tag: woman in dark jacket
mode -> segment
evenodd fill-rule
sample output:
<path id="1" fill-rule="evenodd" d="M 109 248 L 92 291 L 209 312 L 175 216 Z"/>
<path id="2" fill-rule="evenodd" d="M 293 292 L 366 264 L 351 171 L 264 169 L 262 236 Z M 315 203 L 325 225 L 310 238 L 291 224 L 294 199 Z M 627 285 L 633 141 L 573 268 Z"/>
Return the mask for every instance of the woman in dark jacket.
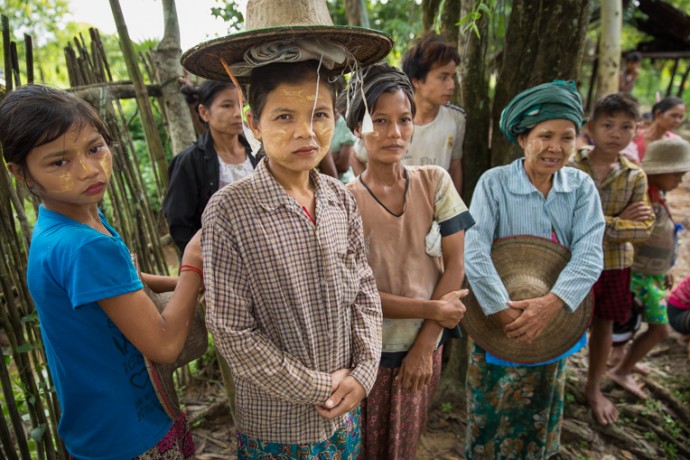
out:
<path id="1" fill-rule="evenodd" d="M 207 80 L 198 87 L 182 87 L 191 105 L 196 108 L 200 119 L 208 130 L 192 145 L 188 147 L 173 158 L 169 169 L 170 179 L 169 188 L 163 203 L 163 209 L 167 219 L 171 236 L 182 253 L 191 237 L 201 228 L 201 216 L 211 196 L 222 187 L 251 174 L 258 162 L 252 154 L 250 146 L 243 134 L 243 124 L 239 102 L 239 93 L 232 83 Z"/>

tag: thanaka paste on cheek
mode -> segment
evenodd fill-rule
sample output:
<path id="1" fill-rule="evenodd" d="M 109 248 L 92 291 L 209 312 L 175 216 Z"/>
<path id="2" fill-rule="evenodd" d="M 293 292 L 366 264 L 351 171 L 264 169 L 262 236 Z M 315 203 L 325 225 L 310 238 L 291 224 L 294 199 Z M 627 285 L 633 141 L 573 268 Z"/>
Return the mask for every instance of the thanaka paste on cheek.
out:
<path id="1" fill-rule="evenodd" d="M 66 192 L 74 189 L 74 182 L 72 174 L 68 172 L 62 172 L 57 178 L 59 185 L 59 192 Z"/>

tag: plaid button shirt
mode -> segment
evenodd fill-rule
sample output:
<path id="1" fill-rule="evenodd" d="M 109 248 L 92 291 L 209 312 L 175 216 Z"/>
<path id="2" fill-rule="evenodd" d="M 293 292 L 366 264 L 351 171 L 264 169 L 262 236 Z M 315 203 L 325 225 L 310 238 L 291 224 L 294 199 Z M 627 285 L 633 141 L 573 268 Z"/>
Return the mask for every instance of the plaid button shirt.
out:
<path id="1" fill-rule="evenodd" d="M 223 188 L 212 197 L 203 216 L 202 248 L 207 305 L 206 320 L 217 347 L 233 369 L 236 395 L 235 423 L 241 433 L 266 441 L 295 444 L 319 442 L 331 436 L 343 424 L 344 416 L 330 422 L 319 415 L 314 406 L 323 404 L 331 394 L 331 373 L 342 368 L 353 368 L 351 375 L 369 392 L 375 382 L 381 350 L 382 311 L 373 275 L 365 256 L 361 218 L 352 195 L 336 180 L 310 172 L 316 198 L 316 225 L 301 207 L 272 177 L 264 159 L 252 176 Z"/>
<path id="2" fill-rule="evenodd" d="M 622 219 L 617 217 L 626 207 L 635 202 L 642 201 L 648 206 L 652 206 L 647 194 L 647 178 L 642 169 L 622 155 L 619 155 L 619 167 L 614 169 L 603 181 L 598 181 L 594 174 L 588 158 L 589 149 L 581 149 L 571 161 L 570 165 L 579 169 L 590 175 L 594 181 L 600 194 L 603 212 L 605 216 L 606 225 L 603 244 L 605 270 L 629 268 L 633 262 L 634 252 L 633 243 L 641 242 L 650 237 L 654 224 L 654 216 L 642 222 Z"/>

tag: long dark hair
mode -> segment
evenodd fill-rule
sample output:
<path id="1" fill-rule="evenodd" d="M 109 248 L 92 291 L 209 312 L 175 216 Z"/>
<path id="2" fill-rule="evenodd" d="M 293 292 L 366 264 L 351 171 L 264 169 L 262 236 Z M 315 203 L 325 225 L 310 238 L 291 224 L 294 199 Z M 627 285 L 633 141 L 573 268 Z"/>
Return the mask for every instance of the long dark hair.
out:
<path id="1" fill-rule="evenodd" d="M 92 125 L 103 137 L 108 146 L 113 146 L 113 139 L 107 127 L 94 108 L 83 100 L 63 90 L 41 85 L 29 85 L 20 87 L 9 93 L 0 102 L 0 141 L 6 163 L 12 162 L 25 170 L 27 157 L 32 149 L 51 142 L 63 135 L 74 125 L 81 127 L 87 124 Z"/>

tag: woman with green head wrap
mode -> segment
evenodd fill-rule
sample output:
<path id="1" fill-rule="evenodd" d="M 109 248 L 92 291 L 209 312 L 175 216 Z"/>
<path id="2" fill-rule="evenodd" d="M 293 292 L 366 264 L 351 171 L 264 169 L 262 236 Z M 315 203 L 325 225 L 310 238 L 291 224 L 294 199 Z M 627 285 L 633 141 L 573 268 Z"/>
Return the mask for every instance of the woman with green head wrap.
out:
<path id="1" fill-rule="evenodd" d="M 476 220 L 476 225 L 467 231 L 465 255 L 466 276 L 484 316 L 500 323 L 499 333 L 516 344 L 531 344 L 553 325 L 551 320 L 560 309 L 575 311 L 587 295 L 602 270 L 602 243 L 604 220 L 596 187 L 588 175 L 565 165 L 575 148 L 575 140 L 583 121 L 581 99 L 572 82 L 555 81 L 531 88 L 517 95 L 502 112 L 500 128 L 504 135 L 523 149 L 525 156 L 508 165 L 490 169 L 480 178 L 472 198 L 470 212 Z M 510 362 L 493 355 L 472 342 L 467 383 L 468 413 L 466 453 L 468 458 L 546 458 L 558 454 L 563 407 L 565 358 L 583 347 L 587 342 L 584 335 L 567 352 L 546 361 L 527 365 Z M 571 258 L 548 293 L 541 297 L 516 301 L 511 299 L 491 259 L 492 244 L 496 239 L 524 235 L 549 239 L 569 249 Z M 492 337 L 472 337 L 483 343 L 491 343 Z"/>

